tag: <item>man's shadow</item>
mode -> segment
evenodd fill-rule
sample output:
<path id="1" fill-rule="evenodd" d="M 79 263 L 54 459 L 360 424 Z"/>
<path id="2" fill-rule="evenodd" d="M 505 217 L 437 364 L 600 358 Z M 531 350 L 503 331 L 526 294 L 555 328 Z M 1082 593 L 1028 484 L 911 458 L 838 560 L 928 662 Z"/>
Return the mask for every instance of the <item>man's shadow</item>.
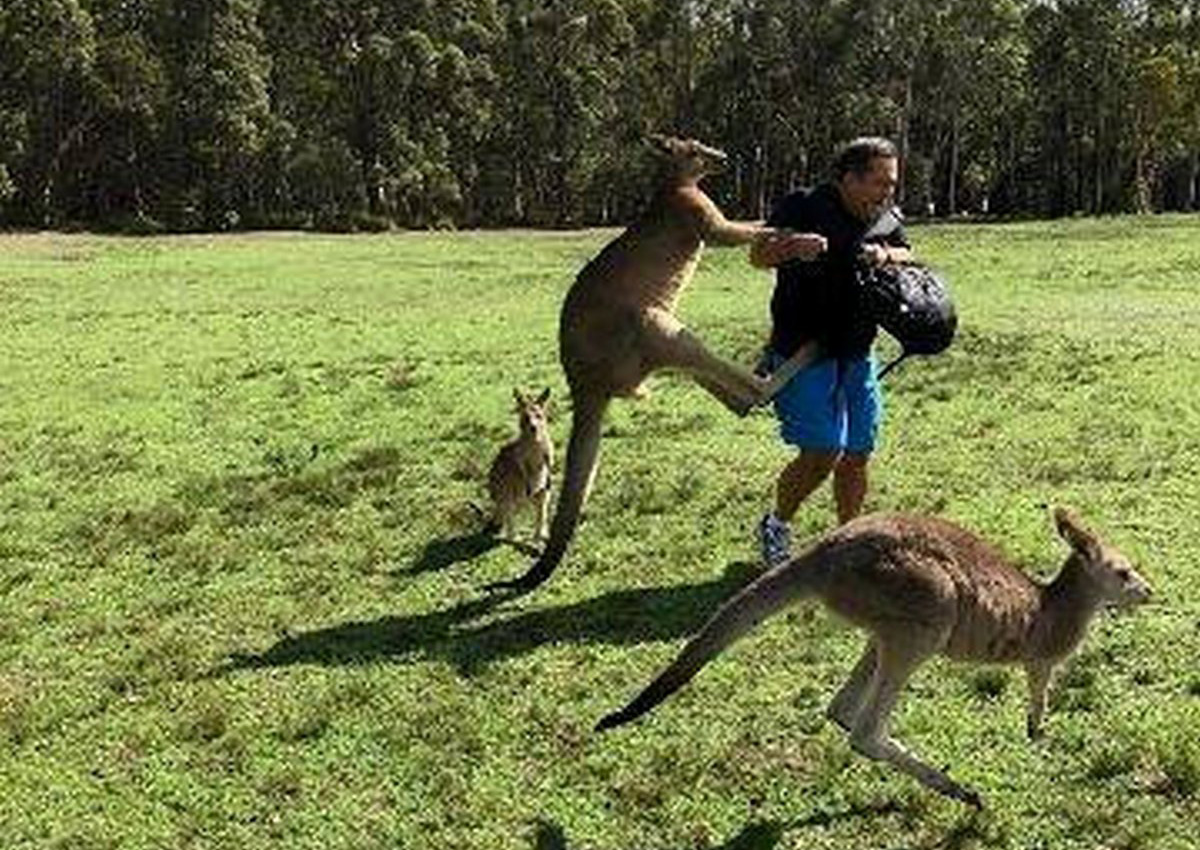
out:
<path id="1" fill-rule="evenodd" d="M 694 584 L 618 590 L 591 599 L 547 609 L 510 613 L 502 606 L 510 597 L 491 595 L 429 613 L 401 617 L 389 616 L 363 622 L 352 622 L 286 636 L 262 652 L 236 654 L 222 670 L 286 666 L 303 663 L 334 665 L 364 664 L 390 659 L 400 661 L 438 659 L 451 661 L 462 675 L 471 676 L 496 661 L 529 653 L 544 643 L 564 642 L 630 645 L 651 641 L 671 640 L 693 634 L 719 604 L 757 575 L 758 565 L 735 562 L 718 578 Z"/>

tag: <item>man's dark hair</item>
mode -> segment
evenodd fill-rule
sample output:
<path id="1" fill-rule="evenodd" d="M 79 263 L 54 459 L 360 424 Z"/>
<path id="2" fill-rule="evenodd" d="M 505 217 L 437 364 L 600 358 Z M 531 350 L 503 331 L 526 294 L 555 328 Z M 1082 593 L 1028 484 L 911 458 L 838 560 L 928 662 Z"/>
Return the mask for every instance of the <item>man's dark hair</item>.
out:
<path id="1" fill-rule="evenodd" d="M 860 137 L 849 142 L 840 150 L 834 162 L 833 171 L 834 177 L 838 179 L 851 172 L 857 175 L 862 175 L 870 171 L 872 163 L 875 159 L 898 159 L 897 147 L 888 139 L 880 137 Z"/>

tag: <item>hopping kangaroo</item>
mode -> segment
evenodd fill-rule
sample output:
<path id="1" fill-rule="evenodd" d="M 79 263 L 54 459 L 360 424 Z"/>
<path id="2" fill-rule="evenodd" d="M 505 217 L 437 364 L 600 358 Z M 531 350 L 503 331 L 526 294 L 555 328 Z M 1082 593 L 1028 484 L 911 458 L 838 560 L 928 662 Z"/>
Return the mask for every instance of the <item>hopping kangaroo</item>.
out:
<path id="1" fill-rule="evenodd" d="M 936 791 L 980 808 L 983 804 L 977 792 L 916 757 L 888 735 L 888 720 L 905 682 L 920 664 L 937 653 L 959 660 L 1023 664 L 1028 677 L 1027 733 L 1038 737 L 1052 673 L 1079 645 L 1094 614 L 1105 605 L 1129 606 L 1147 600 L 1151 589 L 1124 556 L 1098 539 L 1068 510 L 1055 510 L 1056 528 L 1072 549 L 1056 578 L 1047 585 L 1031 580 L 979 537 L 945 520 L 920 516 L 876 515 L 859 518 L 830 533 L 801 555 L 767 572 L 724 604 L 667 668 L 627 706 L 601 719 L 598 730 L 620 725 L 642 715 L 690 680 L 704 664 L 770 614 L 803 597 L 816 596 L 837 614 L 871 633 L 865 652 L 828 707 L 826 715 L 849 733 L 852 748 L 871 759 L 886 761 Z"/>
<path id="2" fill-rule="evenodd" d="M 595 474 L 604 412 L 613 397 L 639 397 L 646 377 L 659 369 L 672 368 L 686 372 L 731 410 L 741 414 L 767 399 L 775 385 L 709 353 L 699 338 L 687 330 L 675 315 L 678 298 L 691 279 L 705 243 L 730 246 L 748 243 L 774 230 L 755 224 L 729 221 L 698 185 L 701 178 L 724 167 L 726 154 L 695 141 L 656 136 L 651 139 L 663 157 L 665 180 L 642 216 L 581 269 L 561 308 L 559 333 L 560 357 L 571 393 L 572 417 L 563 481 L 546 548 L 526 573 L 516 579 L 491 585 L 493 589 L 531 590 L 549 577 L 560 562 L 574 533 Z"/>
<path id="3" fill-rule="evenodd" d="M 498 530 L 510 537 L 515 513 L 528 502 L 535 502 L 537 515 L 536 536 L 539 541 L 545 539 L 547 528 L 547 508 L 550 492 L 553 446 L 547 429 L 546 406 L 550 393 L 548 387 L 535 399 L 527 398 L 518 388 L 514 390 L 519 426 L 519 435 L 501 447 L 491 465 L 488 476 L 488 491 L 492 501 L 492 514 L 488 529 L 493 532 Z"/>

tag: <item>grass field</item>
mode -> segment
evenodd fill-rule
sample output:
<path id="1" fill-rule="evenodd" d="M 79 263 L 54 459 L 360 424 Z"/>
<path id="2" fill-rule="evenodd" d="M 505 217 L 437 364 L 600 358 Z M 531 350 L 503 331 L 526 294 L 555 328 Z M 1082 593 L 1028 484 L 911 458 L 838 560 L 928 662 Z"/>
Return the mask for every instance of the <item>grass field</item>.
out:
<path id="1" fill-rule="evenodd" d="M 887 379 L 888 416 L 868 507 L 941 513 L 985 534 L 1041 578 L 1053 574 L 1066 552 L 1038 503 L 1068 503 L 1132 557 L 1156 587 L 1156 601 L 1131 615 L 1101 618 L 1057 688 L 1043 741 L 1023 739 L 1024 679 L 1014 672 L 933 662 L 915 677 L 895 718 L 899 738 L 982 791 L 989 808 L 977 816 L 856 755 L 822 717 L 823 706 L 858 654 L 859 636 L 810 606 L 776 617 L 711 664 L 691 685 L 639 724 L 598 737 L 590 727 L 647 683 L 718 603 L 755 573 L 753 530 L 787 454 L 768 414 L 736 419 L 680 377 L 657 377 L 648 400 L 616 403 L 608 419 L 599 480 L 572 552 L 550 583 L 533 595 L 496 604 L 480 588 L 525 569 L 527 555 L 479 535 L 473 512 L 492 453 L 513 431 L 510 388 L 552 386 L 558 405 L 552 427 L 561 456 L 569 415 L 555 344 L 557 306 L 574 273 L 609 233 L 449 233 L 337 237 L 278 235 L 138 239 L 35 235 L 0 236 L 0 843 L 6 848 L 460 848 L 540 850 L 878 848 L 1194 848 L 1200 831 L 1200 218 L 1152 217 L 912 228 L 918 251 L 950 276 L 962 319 L 951 353 L 908 363 Z M 765 331 L 770 278 L 749 268 L 742 251 L 708 252 L 680 313 L 719 352 L 751 363 Z M 796 519 L 801 539 L 830 527 L 831 497 L 822 490 Z"/>

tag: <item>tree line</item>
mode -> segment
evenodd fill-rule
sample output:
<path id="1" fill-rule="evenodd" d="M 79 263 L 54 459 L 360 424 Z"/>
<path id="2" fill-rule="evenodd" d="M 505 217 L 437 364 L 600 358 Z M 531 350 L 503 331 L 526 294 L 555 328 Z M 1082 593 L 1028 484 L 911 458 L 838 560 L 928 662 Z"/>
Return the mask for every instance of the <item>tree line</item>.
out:
<path id="1" fill-rule="evenodd" d="M 637 211 L 652 178 L 652 158 L 640 141 L 651 131 L 694 136 L 728 151 L 732 167 L 708 186 L 729 215 L 760 218 L 783 191 L 821 180 L 838 145 L 859 134 L 887 135 L 901 147 L 904 165 L 899 197 L 905 209 L 922 213 L 1050 216 L 1200 208 L 1200 0 L 305 0 L 0 0 L 0 226 L 193 230 L 283 227 L 366 229 L 389 227 L 570 226 L 625 222 Z"/>

